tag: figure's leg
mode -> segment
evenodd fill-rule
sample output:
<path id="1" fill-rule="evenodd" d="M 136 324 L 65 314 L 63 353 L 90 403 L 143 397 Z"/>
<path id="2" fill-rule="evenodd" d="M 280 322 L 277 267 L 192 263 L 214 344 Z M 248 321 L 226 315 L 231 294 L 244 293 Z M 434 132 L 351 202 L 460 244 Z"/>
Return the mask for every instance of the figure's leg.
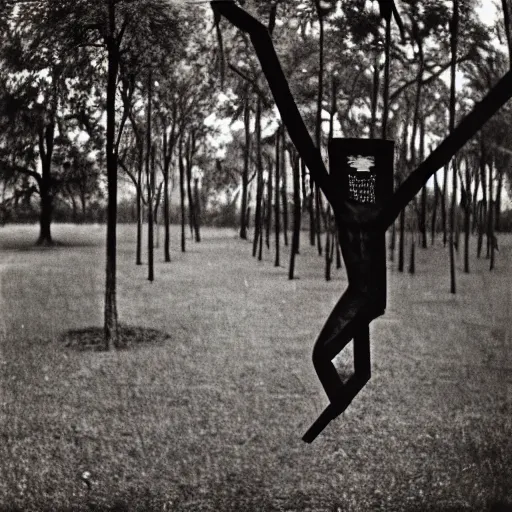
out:
<path id="1" fill-rule="evenodd" d="M 347 290 L 333 310 L 319 336 L 313 350 L 313 363 L 319 379 L 328 397 L 331 402 L 338 401 L 341 395 L 346 394 L 347 388 L 355 385 L 360 388 L 368 381 L 371 375 L 369 329 L 369 325 L 372 320 L 381 314 L 369 305 L 367 299 L 363 296 Z M 332 361 L 352 339 L 354 342 L 354 375 L 344 385 Z"/>
<path id="2" fill-rule="evenodd" d="M 332 402 L 338 399 L 343 389 L 343 383 L 332 361 L 335 356 L 340 353 L 347 344 L 357 335 L 360 330 L 357 320 L 358 314 L 363 305 L 360 297 L 347 290 L 336 305 L 325 324 L 315 344 L 312 357 L 314 366 L 319 379 L 322 384 L 329 399 Z"/>
<path id="3" fill-rule="evenodd" d="M 319 378 L 331 402 L 308 430 L 303 437 L 304 442 L 311 443 L 327 425 L 331 421 L 345 411 L 355 397 L 370 378 L 369 325 L 371 319 L 360 310 L 358 315 L 351 320 L 340 333 L 338 330 L 328 345 L 321 336 L 315 345 L 313 360 Z M 339 348 L 338 352 L 353 338 L 354 340 L 354 373 L 346 383 L 342 382 L 332 362 L 335 347 Z M 325 327 L 322 333 L 326 334 Z"/>
<path id="4" fill-rule="evenodd" d="M 362 380 L 366 381 L 370 379 L 371 375 L 370 341 L 369 324 L 363 323 L 354 338 L 354 368 L 355 374 Z"/>

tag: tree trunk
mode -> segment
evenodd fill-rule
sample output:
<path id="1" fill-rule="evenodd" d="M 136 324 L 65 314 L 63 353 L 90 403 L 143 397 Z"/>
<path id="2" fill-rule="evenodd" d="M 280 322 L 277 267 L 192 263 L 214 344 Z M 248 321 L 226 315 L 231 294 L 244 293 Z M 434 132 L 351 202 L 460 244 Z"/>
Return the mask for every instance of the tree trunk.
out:
<path id="1" fill-rule="evenodd" d="M 322 135 L 322 110 L 324 83 L 323 81 L 324 67 L 324 21 L 320 6 L 320 1 L 316 0 L 317 12 L 319 23 L 319 60 L 318 83 L 317 105 L 316 114 L 315 138 L 316 146 L 319 152 L 321 152 Z M 318 254 L 322 256 L 321 225 L 322 206 L 321 203 L 321 192 L 318 186 L 315 185 L 315 218 L 316 224 L 315 229 Z"/>
<path id="2" fill-rule="evenodd" d="M 54 141 L 55 126 L 52 122 L 44 127 L 43 131 L 39 133 L 39 148 L 42 167 L 42 176 L 39 182 L 39 188 L 41 205 L 40 212 L 40 233 L 37 241 L 37 245 L 53 245 L 53 240 L 51 234 L 51 226 L 53 207 L 53 198 L 51 169 Z"/>
<path id="3" fill-rule="evenodd" d="M 482 198 L 481 205 L 479 209 L 479 226 L 477 250 L 477 258 L 480 258 L 483 244 L 483 236 L 485 231 L 487 231 L 487 194 L 486 167 L 487 155 L 483 138 L 481 134 L 480 141 L 480 174 L 482 190 Z"/>
<path id="4" fill-rule="evenodd" d="M 322 213 L 321 192 L 318 186 L 315 186 L 315 220 L 316 224 L 315 228 L 316 236 L 316 242 L 318 254 L 321 257 L 323 253 L 323 249 L 321 237 L 321 231 L 322 231 L 321 227 Z"/>
<path id="5" fill-rule="evenodd" d="M 186 251 L 186 220 L 185 197 L 185 172 L 183 160 L 183 140 L 180 136 L 179 149 L 179 170 L 180 192 L 181 223 L 181 251 L 184 252 Z"/>
<path id="6" fill-rule="evenodd" d="M 370 134 L 370 139 L 374 139 L 376 137 L 377 121 L 377 111 L 378 107 L 379 87 L 380 80 L 379 71 L 379 61 L 380 51 L 376 50 L 374 55 L 373 72 L 372 92 L 371 111 Z"/>
<path id="7" fill-rule="evenodd" d="M 408 270 L 410 274 L 415 274 L 415 237 L 414 230 L 411 237 L 412 238 L 411 245 L 410 257 L 409 266 Z"/>
<path id="8" fill-rule="evenodd" d="M 310 177 L 310 190 L 308 202 L 309 217 L 310 223 L 310 228 L 309 232 L 310 238 L 310 245 L 315 247 L 316 241 L 316 229 L 315 212 L 314 185 Z"/>
<path id="9" fill-rule="evenodd" d="M 283 212 L 283 225 L 284 245 L 287 246 L 289 245 L 288 236 L 289 227 L 288 212 L 288 198 L 287 191 L 288 187 L 287 180 L 286 157 L 285 149 L 286 139 L 286 132 L 283 126 L 281 132 L 281 160 L 280 171 L 282 178 L 281 197 Z"/>
<path id="10" fill-rule="evenodd" d="M 336 230 L 335 246 L 336 248 L 336 268 L 339 269 L 342 267 L 342 262 L 340 245 L 337 232 Z"/>
<path id="11" fill-rule="evenodd" d="M 510 23 L 510 14 L 509 5 L 507 0 L 502 0 L 502 5 L 504 25 L 506 39 L 508 48 L 509 60 L 509 68 L 512 69 L 512 37 Z"/>
<path id="12" fill-rule="evenodd" d="M 71 199 L 72 207 L 72 221 L 74 224 L 78 224 L 78 212 L 77 201 L 73 193 L 73 192 L 68 190 L 70 201 Z"/>
<path id="13" fill-rule="evenodd" d="M 441 213 L 443 228 L 443 246 L 446 247 L 447 239 L 447 225 L 448 227 L 447 218 L 447 195 L 448 169 L 450 168 L 445 164 L 443 174 L 443 185 L 441 209 Z"/>
<path id="14" fill-rule="evenodd" d="M 501 208 L 502 198 L 503 180 L 503 176 L 504 172 L 503 169 L 497 170 L 498 176 L 498 181 L 497 186 L 495 203 L 494 224 L 494 230 L 498 232 L 501 231 Z"/>
<path id="15" fill-rule="evenodd" d="M 422 187 L 421 196 L 421 212 L 420 227 L 422 239 L 422 248 L 427 249 L 427 188 L 426 184 Z M 420 123 L 420 161 L 423 161 L 425 156 L 425 152 L 424 148 L 425 144 L 425 121 L 422 116 Z"/>
<path id="16" fill-rule="evenodd" d="M 164 163 L 164 170 L 163 174 L 164 180 L 164 198 L 163 206 L 164 228 L 164 262 L 171 262 L 170 249 L 170 214 L 169 212 L 170 208 L 169 185 L 169 166 L 165 160 Z M 166 136 L 164 132 L 164 146 L 167 146 L 165 142 Z M 165 153 L 167 148 L 165 147 L 164 150 L 164 159 L 166 159 Z"/>
<path id="17" fill-rule="evenodd" d="M 260 237 L 260 232 L 262 232 L 262 207 L 263 185 L 263 171 L 261 149 L 261 100 L 259 97 L 257 101 L 255 125 L 256 137 L 256 155 L 257 177 L 256 203 L 255 210 L 253 249 L 253 257 L 257 255 L 258 244 Z"/>
<path id="18" fill-rule="evenodd" d="M 471 231 L 473 235 L 478 228 L 478 200 L 477 198 L 479 189 L 480 181 L 480 171 L 475 169 L 474 175 L 475 179 L 475 183 L 474 190 L 472 197 L 472 207 L 473 215 Z"/>
<path id="19" fill-rule="evenodd" d="M 195 177 L 194 180 L 194 208 L 195 214 L 194 218 L 195 222 L 194 226 L 195 234 L 195 241 L 199 243 L 201 240 L 200 230 L 201 222 L 201 204 L 199 190 L 199 178 Z"/>
<path id="20" fill-rule="evenodd" d="M 139 156 L 137 182 L 136 198 L 137 206 L 137 228 L 136 251 L 136 265 L 142 265 L 142 234 L 143 216 L 142 193 L 142 167 L 143 163 L 142 146 L 139 152 Z"/>
<path id="21" fill-rule="evenodd" d="M 450 32 L 451 36 L 450 44 L 451 48 L 451 81 L 450 92 L 449 127 L 450 133 L 453 133 L 455 126 L 455 104 L 456 100 L 455 91 L 456 67 L 458 36 L 459 4 L 459 0 L 453 0 L 453 16 L 451 22 Z M 455 256 L 454 254 L 455 242 L 454 236 L 455 224 L 455 219 L 457 204 L 456 200 L 457 194 L 457 159 L 455 155 L 452 160 L 452 196 L 450 216 L 450 245 L 449 249 L 450 259 L 450 292 L 455 295 L 456 291 Z"/>
<path id="22" fill-rule="evenodd" d="M 332 248 L 333 248 L 331 219 L 330 207 L 328 207 L 326 214 L 327 218 L 326 235 L 325 260 L 325 277 L 326 281 L 331 281 L 332 257 L 333 253 Z"/>
<path id="23" fill-rule="evenodd" d="M 108 61 L 107 95 L 106 102 L 107 117 L 106 124 L 106 147 L 108 202 L 107 207 L 106 262 L 106 279 L 104 321 L 105 349 L 110 350 L 112 346 L 117 347 L 119 343 L 118 330 L 118 319 L 116 293 L 116 234 L 117 212 L 117 157 L 115 146 L 116 89 L 119 64 L 119 50 L 116 39 L 115 30 L 115 0 L 109 0 L 108 4 L 109 32 L 107 43 Z"/>
<path id="24" fill-rule="evenodd" d="M 384 72 L 383 95 L 383 103 L 382 126 L 382 139 L 387 139 L 387 131 L 389 112 L 389 101 L 390 67 L 391 57 L 390 53 L 391 43 L 391 20 L 389 16 L 386 20 L 385 45 L 385 59 Z"/>
<path id="25" fill-rule="evenodd" d="M 40 193 L 41 205 L 39 221 L 40 225 L 40 233 L 37 241 L 37 245 L 53 245 L 53 240 L 51 234 L 51 225 L 53 205 L 53 201 L 51 187 L 50 162 L 44 163 L 42 170 L 42 177 L 39 189 Z"/>
<path id="26" fill-rule="evenodd" d="M 280 267 L 280 161 L 281 153 L 280 149 L 281 128 L 279 128 L 276 133 L 276 149 L 275 176 L 275 249 L 275 260 L 274 267 Z"/>
<path id="27" fill-rule="evenodd" d="M 258 261 L 262 261 L 263 236 L 263 219 L 265 219 L 266 212 L 265 211 L 266 204 L 263 200 L 261 203 L 261 214 L 262 220 L 260 225 L 259 236 L 258 258 Z"/>
<path id="28" fill-rule="evenodd" d="M 270 249 L 270 235 L 272 223 L 272 210 L 273 188 L 273 182 L 272 163 L 273 162 L 269 161 L 268 170 L 267 195 L 266 218 L 265 217 L 266 225 L 266 236 L 265 241 L 267 249 Z"/>
<path id="29" fill-rule="evenodd" d="M 432 212 L 431 225 L 431 245 L 434 245 L 436 232 L 437 228 L 437 212 L 440 193 L 439 191 L 439 187 L 437 179 L 437 175 L 434 175 L 434 200 Z"/>
<path id="30" fill-rule="evenodd" d="M 391 229 L 390 241 L 389 250 L 389 258 L 391 262 L 394 262 L 395 251 L 396 245 L 396 222 L 393 222 Z"/>
<path id="31" fill-rule="evenodd" d="M 404 271 L 405 247 L 405 208 L 400 212 L 399 223 L 399 229 L 400 233 L 399 240 L 398 268 L 399 273 Z"/>
<path id="32" fill-rule="evenodd" d="M 195 141 L 195 136 L 193 131 L 191 131 L 188 136 L 185 148 L 185 168 L 186 190 L 188 207 L 189 221 L 189 227 L 192 238 L 194 235 L 194 227 L 195 223 L 194 216 L 194 206 L 192 194 L 192 189 L 191 185 L 192 181 L 192 156 L 194 151 Z"/>
<path id="33" fill-rule="evenodd" d="M 292 164 L 293 178 L 293 197 L 294 201 L 293 214 L 293 222 L 292 245 L 290 253 L 289 274 L 288 276 L 290 280 L 294 279 L 295 265 L 295 260 L 296 256 L 299 252 L 300 227 L 301 221 L 300 186 L 300 177 L 299 158 L 296 153 L 293 158 L 290 158 Z"/>
<path id="34" fill-rule="evenodd" d="M 470 191 L 470 182 L 471 178 L 468 160 L 466 158 L 465 167 L 465 176 L 466 182 L 464 198 L 464 273 L 470 273 L 469 262 L 469 246 L 471 225 L 470 223 L 471 207 L 472 203 Z"/>
<path id="35" fill-rule="evenodd" d="M 152 125 L 152 73 L 150 69 L 148 80 L 148 97 L 147 112 L 146 135 L 146 168 L 147 190 L 148 218 L 148 280 L 152 282 L 154 279 L 154 227 L 153 223 L 154 193 L 155 180 L 154 171 L 154 154 L 151 137 Z"/>
<path id="36" fill-rule="evenodd" d="M 494 218 L 493 195 L 493 165 L 492 162 L 489 166 L 489 202 L 488 225 L 488 233 L 487 237 L 488 241 L 488 249 L 490 261 L 490 270 L 494 270 L 495 249 Z"/>
<path id="37" fill-rule="evenodd" d="M 249 173 L 250 145 L 250 106 L 248 97 L 246 96 L 244 100 L 244 127 L 245 133 L 244 162 L 242 177 L 242 194 L 240 218 L 240 238 L 247 240 L 247 216 Z"/>

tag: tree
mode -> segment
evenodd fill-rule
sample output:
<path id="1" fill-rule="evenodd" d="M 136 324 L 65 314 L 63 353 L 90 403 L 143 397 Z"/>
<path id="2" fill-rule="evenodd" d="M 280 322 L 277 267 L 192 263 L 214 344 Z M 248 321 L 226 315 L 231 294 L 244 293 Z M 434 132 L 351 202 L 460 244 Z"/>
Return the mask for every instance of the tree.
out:
<path id="1" fill-rule="evenodd" d="M 105 145 L 108 195 L 107 204 L 106 277 L 104 328 L 106 349 L 123 345 L 118 335 L 118 319 L 116 293 L 116 236 L 118 163 L 119 147 L 128 114 L 125 109 L 120 119 L 117 117 L 116 104 L 119 74 L 123 58 L 128 49 L 144 38 L 148 48 L 163 48 L 171 53 L 178 40 L 178 28 L 176 6 L 162 0 L 141 0 L 137 1 L 121 0 L 70 1 L 48 0 L 45 22 L 47 26 L 66 48 L 84 47 L 104 49 L 102 55 L 107 64 L 106 91 L 106 138 Z"/>

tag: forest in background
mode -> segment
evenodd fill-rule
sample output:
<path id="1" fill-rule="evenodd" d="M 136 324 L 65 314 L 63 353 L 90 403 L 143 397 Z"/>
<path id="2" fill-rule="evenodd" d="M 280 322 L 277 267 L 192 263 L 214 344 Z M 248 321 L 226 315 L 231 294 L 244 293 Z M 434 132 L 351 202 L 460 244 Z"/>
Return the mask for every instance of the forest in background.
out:
<path id="1" fill-rule="evenodd" d="M 180 250 L 185 251 L 189 224 L 192 237 L 200 242 L 200 224 L 237 225 L 242 240 L 251 234 L 253 255 L 261 258 L 263 246 L 275 245 L 275 266 L 280 265 L 279 245 L 294 240 L 290 265 L 290 279 L 300 242 L 313 244 L 325 259 L 325 278 L 330 279 L 332 263 L 341 264 L 332 211 L 287 136 L 247 34 L 213 14 L 208 4 L 172 0 L 4 1 L 0 5 L 0 222 L 39 220 L 39 244 L 52 245 L 51 221 L 107 223 L 107 268 L 106 317 L 115 318 L 115 265 L 116 223 L 130 221 L 137 223 L 136 264 L 142 264 L 142 223 L 148 222 L 149 277 L 152 281 L 156 224 L 162 226 L 164 260 L 170 262 L 170 222 L 181 223 Z M 493 5 L 497 16 L 482 20 L 482 5 L 476 0 L 398 1 L 388 41 L 380 9 L 385 2 L 364 1 L 284 0 L 269 2 L 250 0 L 239 3 L 268 28 L 299 110 L 325 161 L 327 141 L 334 137 L 390 138 L 395 141 L 395 185 L 399 185 L 510 68 L 512 49 L 509 5 L 506 0 Z M 416 244 L 425 248 L 439 237 L 450 250 L 452 268 L 454 250 L 464 250 L 464 271 L 469 272 L 469 239 L 476 236 L 478 258 L 485 252 L 492 270 L 499 245 L 496 233 L 511 228 L 510 105 L 504 106 L 422 190 L 390 230 L 390 259 L 398 258 L 398 269 L 403 272 L 406 258 L 413 273 Z"/>

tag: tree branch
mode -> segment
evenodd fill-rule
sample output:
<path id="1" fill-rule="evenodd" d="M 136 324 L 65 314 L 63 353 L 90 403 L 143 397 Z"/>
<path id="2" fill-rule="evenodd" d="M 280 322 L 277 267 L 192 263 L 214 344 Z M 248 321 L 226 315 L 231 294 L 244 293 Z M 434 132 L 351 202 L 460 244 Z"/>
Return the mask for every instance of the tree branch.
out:
<path id="1" fill-rule="evenodd" d="M 402 210 L 422 188 L 433 174 L 450 162 L 453 156 L 476 134 L 480 131 L 483 126 L 512 96 L 512 71 L 508 71 L 501 79 L 473 109 L 469 114 L 465 116 L 451 134 L 447 137 L 443 141 L 429 157 L 414 170 L 396 192 L 387 206 L 383 207 L 376 223 L 379 228 L 386 229 L 391 225 Z"/>
<path id="2" fill-rule="evenodd" d="M 222 15 L 238 28 L 244 32 L 248 33 L 280 113 L 291 139 L 310 171 L 312 177 L 329 201 L 334 200 L 329 184 L 329 176 L 322 159 L 320 149 L 315 146 L 300 114 L 279 61 L 269 33 L 267 28 L 248 13 L 239 7 L 232 1 L 212 1 L 210 4 L 215 13 Z"/>

